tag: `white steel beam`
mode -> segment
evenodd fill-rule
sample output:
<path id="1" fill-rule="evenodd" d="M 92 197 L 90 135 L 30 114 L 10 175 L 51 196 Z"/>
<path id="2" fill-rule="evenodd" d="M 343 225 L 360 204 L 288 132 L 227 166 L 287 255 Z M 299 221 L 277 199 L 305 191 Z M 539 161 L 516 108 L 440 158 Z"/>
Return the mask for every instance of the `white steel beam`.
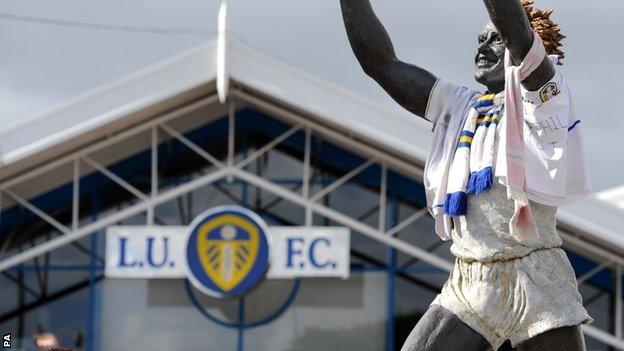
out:
<path id="1" fill-rule="evenodd" d="M 611 334 L 592 326 L 584 325 L 582 328 L 584 333 L 589 336 L 595 339 L 620 350 L 624 350 L 624 340 L 616 337 Z"/>
<path id="2" fill-rule="evenodd" d="M 575 250 L 581 253 L 609 260 L 620 265 L 624 265 L 624 257 L 614 254 L 592 244 L 582 240 L 566 231 L 561 229 L 558 229 L 559 234 L 563 240 L 564 246 Z"/>
<path id="3" fill-rule="evenodd" d="M 209 162 L 214 165 L 218 167 L 225 167 L 226 165 L 206 151 L 197 145 L 180 133 L 166 124 L 162 124 L 160 127 L 169 134 L 182 143 L 190 149 Z"/>
<path id="4" fill-rule="evenodd" d="M 386 232 L 386 235 L 390 235 L 391 236 L 395 235 L 428 213 L 428 209 L 426 207 L 424 208 L 419 210 L 415 212 L 406 219 L 391 229 Z"/>
<path id="5" fill-rule="evenodd" d="M 577 284 L 580 285 L 582 284 L 596 274 L 600 272 L 611 265 L 613 262 L 609 260 L 606 261 L 598 265 L 589 271 L 587 272 L 577 279 Z"/>
<path id="6" fill-rule="evenodd" d="M 92 234 L 118 222 L 136 215 L 147 211 L 150 206 L 152 207 L 156 206 L 207 185 L 225 177 L 228 172 L 228 168 L 223 168 L 180 185 L 175 188 L 159 193 L 155 199 L 148 198 L 144 201 L 139 202 L 113 214 L 109 215 L 76 230 L 52 239 L 0 261 L 0 272 L 25 262 L 41 255 L 59 248 L 81 238 Z"/>
<path id="7" fill-rule="evenodd" d="M 363 163 L 340 178 L 321 190 L 314 194 L 310 199 L 313 203 L 319 200 L 323 197 L 330 193 L 334 190 L 350 180 L 351 179 L 376 162 L 377 162 L 377 158 L 375 157 Z"/>
<path id="8" fill-rule="evenodd" d="M 359 154 L 368 156 L 369 158 L 376 157 L 387 162 L 388 166 L 402 173 L 411 178 L 418 179 L 422 179 L 423 175 L 423 170 L 415 165 L 400 159 L 364 143 L 356 140 L 351 136 L 346 135 L 328 127 L 322 125 L 309 118 L 304 117 L 275 104 L 269 102 L 239 89 L 233 88 L 231 93 L 259 109 L 267 112 L 277 119 L 283 120 L 291 124 L 298 125 L 300 124 L 310 128 L 325 139 L 332 141 L 348 149 L 357 151 Z"/>
<path id="9" fill-rule="evenodd" d="M 87 156 L 83 156 L 83 160 L 92 167 L 98 171 L 102 173 L 107 177 L 140 199 L 144 201 L 148 198 L 146 195 L 124 180 L 106 168 Z"/>
<path id="10" fill-rule="evenodd" d="M 4 193 L 13 200 L 29 210 L 49 224 L 51 225 L 63 233 L 68 233 L 72 230 L 56 220 L 44 212 L 9 189 L 3 189 Z"/>
<path id="11" fill-rule="evenodd" d="M 242 169 L 247 165 L 252 162 L 265 153 L 269 151 L 301 129 L 301 126 L 294 126 L 288 130 L 259 149 L 254 152 L 246 158 L 235 165 L 236 168 Z"/>
<path id="12" fill-rule="evenodd" d="M 407 254 L 418 258 L 425 262 L 450 273 L 453 266 L 451 262 L 392 236 L 389 236 L 379 230 L 330 208 L 303 198 L 301 195 L 290 191 L 256 175 L 239 169 L 232 169 L 234 177 L 247 182 L 281 197 L 300 206 L 304 207 L 308 206 L 316 213 L 329 218 L 369 237 L 380 242 L 395 248 Z"/>

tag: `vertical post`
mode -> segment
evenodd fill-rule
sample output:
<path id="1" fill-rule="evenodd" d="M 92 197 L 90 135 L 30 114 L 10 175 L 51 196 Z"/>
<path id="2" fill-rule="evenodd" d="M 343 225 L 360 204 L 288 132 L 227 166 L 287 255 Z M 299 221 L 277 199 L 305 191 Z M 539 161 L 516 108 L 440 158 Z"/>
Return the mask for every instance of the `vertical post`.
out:
<path id="1" fill-rule="evenodd" d="M 243 206 L 245 207 L 249 207 L 248 200 L 248 188 L 249 186 L 247 182 L 243 181 L 241 181 L 241 201 Z M 247 140 L 243 138 L 241 141 L 242 145 L 241 147 L 243 151 L 243 158 L 247 158 L 248 152 L 248 147 L 249 147 L 246 141 Z M 247 170 L 247 165 L 243 166 L 243 170 Z"/>
<path id="2" fill-rule="evenodd" d="M 262 190 L 260 187 L 256 187 L 255 196 L 255 203 L 254 207 L 255 211 L 257 211 L 261 208 L 262 200 Z M 261 162 L 261 157 L 257 158 L 255 162 L 256 164 L 256 174 L 259 178 L 260 177 L 262 176 Z"/>
<path id="3" fill-rule="evenodd" d="M 305 128 L 305 139 L 304 154 L 303 177 L 303 185 L 302 196 L 307 200 L 309 199 L 310 187 L 310 173 L 311 143 L 311 130 L 309 126 Z M 312 211 L 309 205 L 305 209 L 305 226 L 312 226 Z"/>
<path id="4" fill-rule="evenodd" d="M 0 232 L 2 228 L 1 224 L 2 224 L 1 220 L 2 216 L 2 190 L 0 187 Z M 5 245 L 0 245 L 0 259 L 4 252 L 3 247 Z M 5 244 L 8 246 L 8 243 L 2 243 Z M 4 239 L 8 241 L 7 237 Z"/>
<path id="5" fill-rule="evenodd" d="M 80 160 L 76 159 L 73 163 L 73 182 L 72 205 L 72 230 L 76 230 L 78 228 L 79 220 L 79 194 L 80 190 L 79 186 L 80 178 Z"/>
<path id="6" fill-rule="evenodd" d="M 387 310 L 386 319 L 387 317 L 386 326 L 386 344 L 385 351 L 393 351 L 395 342 L 395 327 L 394 322 L 395 300 L 396 281 L 395 279 L 397 260 L 397 250 L 391 247 L 388 247 L 387 282 Z M 396 210 L 396 201 L 392 197 L 389 203 L 390 207 L 391 222 L 390 225 L 395 226 Z"/>
<path id="7" fill-rule="evenodd" d="M 49 251 L 44 256 L 44 277 L 43 282 L 44 280 L 44 284 L 41 290 L 41 296 L 47 296 L 48 290 L 49 281 L 50 265 L 50 260 L 51 256 Z M 48 241 L 50 237 L 48 232 L 47 236 L 46 234 L 46 238 Z"/>
<path id="8" fill-rule="evenodd" d="M 232 168 L 234 164 L 235 140 L 235 107 L 233 101 L 230 99 L 228 106 L 228 151 L 227 164 L 229 168 Z M 233 183 L 233 176 L 229 172 L 226 178 L 228 183 Z"/>
<path id="9" fill-rule="evenodd" d="M 244 341 L 245 319 L 245 296 L 239 298 L 238 321 L 237 331 L 238 337 L 238 344 L 237 351 L 244 351 Z M 241 181 L 241 202 L 244 207 L 248 207 L 248 183 L 244 181 Z M 243 145 L 243 149 L 246 157 L 247 153 L 247 145 Z M 246 141 L 242 140 L 243 144 Z"/>
<path id="10" fill-rule="evenodd" d="M 622 338 L 623 329 L 622 320 L 622 267 L 620 264 L 616 264 L 614 272 L 616 274 L 615 281 L 616 286 L 615 289 L 615 335 L 618 339 Z"/>
<path id="11" fill-rule="evenodd" d="M 242 181 L 241 182 L 241 201 L 243 206 L 245 207 L 249 207 L 248 202 L 248 185 L 246 182 Z"/>
<path id="12" fill-rule="evenodd" d="M 243 351 L 244 349 L 244 344 L 245 314 L 244 309 L 245 311 L 245 302 L 244 297 L 239 298 L 238 319 L 238 324 L 237 328 L 238 334 L 238 345 L 237 350 L 239 351 Z"/>
<path id="13" fill-rule="evenodd" d="M 8 236 L 5 236 L 5 240 L 0 247 L 0 259 L 4 258 L 3 257 L 5 245 L 6 245 L 7 248 L 9 244 L 9 240 L 10 240 Z M 2 228 L 2 221 L 1 223 L 2 213 L 2 190 L 0 187 L 0 232 Z"/>
<path id="14" fill-rule="evenodd" d="M 386 212 L 387 190 L 387 166 L 385 162 L 381 163 L 380 188 L 380 194 L 379 213 L 378 228 L 381 233 L 385 232 L 386 228 Z"/>
<path id="15" fill-rule="evenodd" d="M 98 232 L 91 235 L 90 250 L 89 278 L 88 299 L 88 319 L 87 330 L 86 351 L 93 351 L 94 347 L 95 313 L 95 305 L 96 301 L 95 290 L 95 278 L 96 264 L 97 246 Z M 92 205 L 92 220 L 96 221 L 99 214 L 99 191 L 95 190 L 93 194 Z"/>
<path id="16" fill-rule="evenodd" d="M 155 210 L 154 208 L 153 201 L 156 197 L 158 192 L 158 127 L 154 125 L 151 129 L 151 199 L 152 201 L 148 207 L 147 216 L 147 225 L 153 225 L 154 223 Z"/>
<path id="17" fill-rule="evenodd" d="M 23 264 L 17 265 L 19 288 L 19 299 L 18 304 L 20 312 L 21 310 L 22 312 L 25 304 L 24 274 L 24 271 Z M 18 340 L 17 347 L 20 348 L 24 345 L 21 344 L 24 337 L 24 312 L 19 314 L 17 325 L 17 334 Z M 20 246 L 20 252 L 21 250 L 21 244 Z"/>
<path id="18" fill-rule="evenodd" d="M 187 216 L 186 223 L 188 224 L 192 221 L 194 217 L 193 215 L 194 211 L 193 200 L 193 192 L 189 192 L 186 196 L 186 202 L 187 206 L 186 210 Z"/>

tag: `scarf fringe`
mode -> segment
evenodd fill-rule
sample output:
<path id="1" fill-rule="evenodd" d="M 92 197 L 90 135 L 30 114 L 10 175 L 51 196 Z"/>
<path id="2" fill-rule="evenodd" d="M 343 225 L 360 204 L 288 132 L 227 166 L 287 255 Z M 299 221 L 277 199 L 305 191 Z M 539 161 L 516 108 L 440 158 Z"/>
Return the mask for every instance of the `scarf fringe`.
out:
<path id="1" fill-rule="evenodd" d="M 473 195 L 476 193 L 476 183 L 477 173 L 479 172 L 472 172 L 470 175 L 470 176 L 467 188 L 467 193 Z"/>
<path id="2" fill-rule="evenodd" d="M 445 203 L 445 213 L 451 216 L 465 216 L 467 211 L 467 193 L 463 192 L 456 192 L 451 194 L 447 194 L 447 197 Z"/>
<path id="3" fill-rule="evenodd" d="M 476 172 L 472 172 L 469 180 L 467 193 L 473 195 L 478 195 L 486 190 L 490 189 L 493 185 L 493 167 L 488 167 Z"/>

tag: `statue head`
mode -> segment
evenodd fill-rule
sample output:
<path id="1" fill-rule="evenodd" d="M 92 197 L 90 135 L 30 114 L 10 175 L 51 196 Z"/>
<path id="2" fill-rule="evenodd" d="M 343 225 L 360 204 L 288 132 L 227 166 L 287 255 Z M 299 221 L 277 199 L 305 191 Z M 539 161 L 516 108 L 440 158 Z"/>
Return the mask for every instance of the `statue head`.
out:
<path id="1" fill-rule="evenodd" d="M 504 65 L 505 45 L 498 31 L 492 22 L 488 22 L 478 37 L 478 47 L 475 59 L 476 70 L 475 75 L 476 81 L 486 86 L 490 92 L 498 92 L 503 90 L 505 78 L 504 75 Z"/>
<path id="2" fill-rule="evenodd" d="M 492 22 L 488 22 L 478 37 L 478 47 L 475 59 L 476 71 L 474 76 L 477 81 L 487 87 L 490 92 L 501 92 L 504 88 L 504 65 L 505 45 L 498 31 Z M 547 54 L 552 55 L 552 54 L 559 55 L 560 59 L 564 59 L 564 54 L 560 49 L 561 41 L 566 37 L 560 33 L 559 26 L 550 19 L 553 10 L 544 11 L 533 8 L 533 0 L 523 0 L 522 3 L 527 13 L 532 28 L 541 38 L 544 44 Z"/>

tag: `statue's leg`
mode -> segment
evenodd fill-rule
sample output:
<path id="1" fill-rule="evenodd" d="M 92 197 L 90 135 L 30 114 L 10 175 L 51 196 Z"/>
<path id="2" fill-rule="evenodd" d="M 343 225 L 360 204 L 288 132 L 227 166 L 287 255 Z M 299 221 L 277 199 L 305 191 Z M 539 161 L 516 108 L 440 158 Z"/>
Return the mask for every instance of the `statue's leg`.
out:
<path id="1" fill-rule="evenodd" d="M 583 335 L 580 326 L 569 326 L 550 330 L 535 336 L 523 342 L 516 346 L 517 351 L 541 350 L 556 351 L 585 351 L 586 349 Z"/>
<path id="2" fill-rule="evenodd" d="M 423 316 L 414 328 L 403 345 L 401 351 L 455 351 L 459 350 L 466 351 L 491 351 L 491 346 L 487 340 L 480 334 L 461 321 L 460 319 L 451 312 L 438 305 L 432 305 Z"/>

